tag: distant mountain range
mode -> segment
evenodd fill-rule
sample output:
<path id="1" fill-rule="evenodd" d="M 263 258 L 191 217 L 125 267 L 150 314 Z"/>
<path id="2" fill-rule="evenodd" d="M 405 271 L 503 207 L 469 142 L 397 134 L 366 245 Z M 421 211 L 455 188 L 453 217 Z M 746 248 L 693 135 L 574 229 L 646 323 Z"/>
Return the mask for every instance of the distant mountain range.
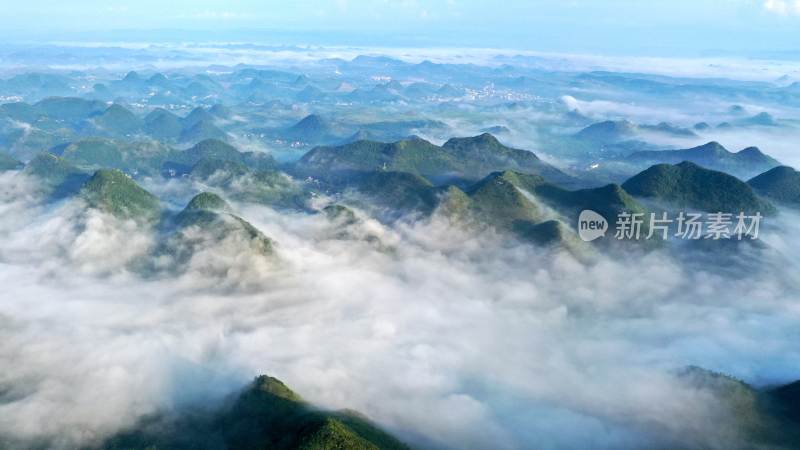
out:
<path id="1" fill-rule="evenodd" d="M 118 170 L 96 169 L 107 167 L 151 176 L 160 172 L 167 177 L 187 177 L 225 194 L 228 198 L 276 207 L 313 211 L 310 201 L 319 192 L 347 197 L 353 192 L 366 201 L 361 207 L 380 207 L 372 212 L 385 220 L 393 221 L 409 214 L 442 214 L 465 225 L 496 228 L 534 242 L 556 242 L 577 249 L 574 228 L 580 210 L 591 209 L 610 219 L 622 212 L 645 212 L 648 208 L 635 199 L 669 208 L 712 212 L 773 214 L 776 209 L 767 199 L 790 206 L 799 204 L 800 178 L 793 169 L 782 167 L 772 169 L 746 183 L 736 177 L 686 161 L 676 164 L 654 164 L 621 184 L 575 190 L 575 179 L 538 159 L 533 153 L 504 146 L 491 135 L 485 134 L 469 138 L 454 138 L 439 146 L 418 138 L 390 143 L 359 141 L 336 147 L 317 147 L 289 168 L 295 179 L 279 170 L 277 162 L 264 153 L 242 152 L 222 141 L 205 140 L 181 152 L 156 143 L 138 142 L 122 144 L 106 139 L 87 139 L 52 150 L 63 155 L 42 154 L 25 166 L 22 173 L 40 180 L 42 191 L 56 199 L 79 193 L 89 204 L 119 217 L 148 223 L 159 222 L 162 211 L 156 199 L 137 185 L 130 176 Z M 634 158 L 667 158 L 676 153 L 707 162 L 734 160 L 736 165 L 771 160 L 754 149 L 731 153 L 713 143 L 686 151 L 643 152 Z M 212 235 L 236 228 L 246 230 L 250 239 L 262 240 L 252 227 L 229 213 L 190 213 L 194 208 L 188 208 L 180 217 L 199 217 Z M 210 193 L 191 204 L 212 198 Z"/>
<path id="2" fill-rule="evenodd" d="M 761 173 L 780 165 L 778 161 L 762 152 L 756 147 L 749 147 L 738 152 L 731 152 L 717 142 L 710 142 L 701 146 L 683 150 L 645 151 L 636 152 L 625 158 L 627 162 L 650 165 L 663 163 L 676 164 L 684 161 L 688 161 L 710 169 L 727 172 L 738 176 L 742 175 L 746 179 L 755 174 Z"/>
<path id="3" fill-rule="evenodd" d="M 615 142 L 632 139 L 636 138 L 641 132 L 648 132 L 666 135 L 676 137 L 689 138 L 697 136 L 695 132 L 690 129 L 675 126 L 666 122 L 662 122 L 656 125 L 638 125 L 631 122 L 623 120 L 624 121 L 605 121 L 592 124 L 579 131 L 575 136 L 578 138 L 603 143 Z"/>
<path id="4" fill-rule="evenodd" d="M 301 174 L 321 177 L 346 176 L 355 172 L 367 172 L 379 170 L 408 172 L 436 180 L 457 179 L 477 180 L 497 170 L 514 170 L 541 175 L 556 183 L 567 184 L 576 182 L 573 178 L 541 160 L 534 153 L 504 146 L 489 133 L 469 138 L 452 138 L 440 147 L 418 137 L 387 144 L 370 141 L 359 141 L 335 147 L 318 147 L 303 156 L 293 169 Z"/>

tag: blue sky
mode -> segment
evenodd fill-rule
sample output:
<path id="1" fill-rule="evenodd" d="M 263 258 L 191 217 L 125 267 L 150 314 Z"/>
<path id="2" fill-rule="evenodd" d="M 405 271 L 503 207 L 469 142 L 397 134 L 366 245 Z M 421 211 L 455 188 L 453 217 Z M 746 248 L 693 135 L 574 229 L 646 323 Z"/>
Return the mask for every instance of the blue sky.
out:
<path id="1" fill-rule="evenodd" d="M 800 0 L 426 0 L 299 0 L 295 1 L 217 0 L 172 1 L 158 0 L 32 0 L 11 2 L 7 0 L 0 11 L 4 39 L 23 38 L 52 38 L 122 36 L 128 39 L 160 36 L 140 32 L 144 30 L 195 30 L 185 34 L 186 39 L 198 38 L 261 40 L 280 39 L 278 32 L 304 33 L 298 43 L 314 32 L 324 32 L 318 39 L 345 39 L 364 45 L 402 45 L 491 46 L 538 50 L 660 54 L 710 51 L 745 53 L 795 51 L 800 38 Z M 176 39 L 185 38 L 181 33 L 172 33 Z"/>

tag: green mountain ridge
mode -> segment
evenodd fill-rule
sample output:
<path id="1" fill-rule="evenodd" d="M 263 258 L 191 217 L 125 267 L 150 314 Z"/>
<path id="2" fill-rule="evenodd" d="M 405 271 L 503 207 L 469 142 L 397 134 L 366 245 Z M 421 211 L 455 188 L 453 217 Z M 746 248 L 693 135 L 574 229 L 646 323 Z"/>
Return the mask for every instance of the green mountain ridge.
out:
<path id="1" fill-rule="evenodd" d="M 306 142 L 319 142 L 329 138 L 333 135 L 333 128 L 329 122 L 317 114 L 312 114 L 305 117 L 298 122 L 281 133 L 285 138 L 298 140 Z"/>
<path id="2" fill-rule="evenodd" d="M 206 139 L 199 142 L 189 149 L 172 153 L 162 167 L 162 172 L 175 171 L 174 176 L 188 174 L 194 166 L 203 160 L 210 160 L 228 162 L 244 166 L 248 169 L 257 170 L 275 170 L 278 164 L 271 155 L 265 153 L 251 152 L 241 152 L 231 145 L 218 139 Z"/>
<path id="3" fill-rule="evenodd" d="M 179 137 L 179 142 L 194 143 L 210 139 L 225 141 L 229 139 L 228 134 L 213 123 L 213 121 L 207 120 L 201 120 L 193 124 L 185 127 L 182 131 Z"/>
<path id="4" fill-rule="evenodd" d="M 262 256 L 272 256 L 274 252 L 274 242 L 253 225 L 233 213 L 230 205 L 218 195 L 210 192 L 202 192 L 191 199 L 183 211 L 179 213 L 175 219 L 178 228 L 166 243 L 166 247 L 162 250 L 174 256 L 179 264 L 187 262 L 199 247 L 213 247 L 230 238 L 240 240 L 245 243 L 250 250 Z"/>
<path id="5" fill-rule="evenodd" d="M 194 180 L 200 181 L 208 185 L 224 190 L 229 197 L 241 201 L 247 201 L 279 207 L 303 209 L 306 201 L 307 194 L 298 183 L 294 182 L 289 176 L 277 170 L 271 169 L 261 170 L 250 168 L 258 164 L 245 165 L 241 162 L 208 158 L 203 158 L 194 165 L 189 172 L 189 177 Z"/>
<path id="6" fill-rule="evenodd" d="M 701 146 L 683 150 L 640 151 L 632 154 L 625 159 L 632 162 L 653 164 L 660 163 L 676 164 L 684 161 L 688 161 L 707 168 L 737 175 L 744 175 L 763 172 L 780 165 L 778 161 L 763 153 L 756 147 L 749 147 L 735 153 L 729 151 L 717 142 L 712 141 Z"/>
<path id="7" fill-rule="evenodd" d="M 231 207 L 226 201 L 216 194 L 208 192 L 202 192 L 191 199 L 184 210 L 184 212 L 209 211 L 212 212 L 228 212 L 233 211 Z"/>
<path id="8" fill-rule="evenodd" d="M 620 212 L 642 213 L 646 210 L 618 185 L 609 185 L 602 187 L 571 191 L 549 183 L 541 176 L 509 171 L 493 173 L 464 191 L 452 186 L 445 190 L 439 204 L 439 212 L 457 220 L 491 225 L 502 230 L 510 231 L 523 238 L 541 244 L 559 243 L 575 249 L 580 245 L 577 241 L 575 232 L 570 225 L 576 223 L 580 212 L 585 209 L 592 209 L 612 221 Z"/>
<path id="9" fill-rule="evenodd" d="M 659 164 L 651 167 L 626 181 L 622 186 L 630 195 L 662 201 L 678 208 L 690 208 L 710 212 L 719 212 L 735 214 L 740 212 L 770 214 L 775 212 L 774 206 L 758 197 L 749 185 L 728 174 L 703 168 L 691 162 L 683 162 L 677 165 Z"/>
<path id="10" fill-rule="evenodd" d="M 339 173 L 348 174 L 355 172 L 388 171 L 414 173 L 429 179 L 462 177 L 466 179 L 477 180 L 495 171 L 512 169 L 518 171 L 539 174 L 548 178 L 551 182 L 564 183 L 574 182 L 572 178 L 557 169 L 542 161 L 531 152 L 510 148 L 501 144 L 492 135 L 485 134 L 470 138 L 455 138 L 448 141 L 441 147 L 419 138 L 408 139 L 390 143 L 385 143 L 370 141 L 359 141 L 335 147 L 317 147 L 302 157 L 295 167 L 300 173 L 326 177 Z"/>
<path id="11" fill-rule="evenodd" d="M 132 140 L 125 140 L 96 137 L 91 137 L 67 143 L 49 151 L 53 153 L 59 153 L 64 159 L 85 170 L 95 170 L 103 168 L 114 168 L 133 174 L 155 175 L 159 172 L 164 162 L 175 156 L 176 151 L 158 141 L 146 139 Z"/>
<path id="12" fill-rule="evenodd" d="M 690 366 L 678 373 L 679 379 L 694 390 L 712 395 L 717 407 L 716 412 L 726 419 L 727 424 L 733 429 L 721 430 L 720 436 L 728 435 L 729 444 L 742 448 L 786 450 L 797 448 L 800 443 L 800 404 L 798 395 L 800 382 L 791 383 L 770 389 L 758 389 L 748 384 L 729 376 L 694 366 Z"/>
<path id="13" fill-rule="evenodd" d="M 144 124 L 143 128 L 145 132 L 155 138 L 170 141 L 175 141 L 179 138 L 183 129 L 183 125 L 180 117 L 162 108 L 156 108 L 147 115 L 144 119 Z"/>
<path id="14" fill-rule="evenodd" d="M 117 217 L 124 219 L 132 219 L 144 222 L 155 222 L 159 218 L 161 209 L 159 199 L 139 186 L 127 175 L 117 169 L 100 169 L 84 185 L 80 192 L 81 197 L 85 199 L 90 207 L 101 209 Z"/>
<path id="15" fill-rule="evenodd" d="M 92 119 L 95 125 L 102 131 L 116 135 L 126 135 L 135 134 L 141 131 L 143 123 L 135 114 L 119 104 L 112 104 L 103 112 Z"/>
<path id="16" fill-rule="evenodd" d="M 212 412 L 179 416 L 157 415 L 141 421 L 135 429 L 118 434 L 105 441 L 101 447 L 106 450 L 221 450 L 226 449 L 249 450 L 263 449 L 280 450 L 409 450 L 408 446 L 374 424 L 362 415 L 351 411 L 327 411 L 316 408 L 305 401 L 282 382 L 274 377 L 262 375 L 226 404 Z"/>
<path id="17" fill-rule="evenodd" d="M 800 172 L 788 166 L 779 166 L 755 177 L 746 182 L 760 194 L 776 202 L 797 207 L 800 206 Z"/>
<path id="18" fill-rule="evenodd" d="M 39 182 L 39 188 L 48 194 L 56 198 L 60 198 L 68 195 L 77 192 L 83 184 L 90 176 L 78 168 L 65 159 L 56 156 L 49 153 L 40 153 L 29 162 L 25 166 L 21 172 L 24 176 L 28 176 L 33 178 Z"/>

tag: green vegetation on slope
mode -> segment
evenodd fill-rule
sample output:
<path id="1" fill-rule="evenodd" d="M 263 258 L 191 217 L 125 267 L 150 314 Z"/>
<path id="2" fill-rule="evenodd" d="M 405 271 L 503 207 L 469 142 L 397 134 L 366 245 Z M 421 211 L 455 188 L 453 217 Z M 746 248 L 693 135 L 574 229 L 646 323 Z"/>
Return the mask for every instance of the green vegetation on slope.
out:
<path id="1" fill-rule="evenodd" d="M 712 397 L 717 406 L 714 412 L 724 419 L 724 423 L 733 428 L 726 430 L 720 429 L 720 436 L 726 436 L 740 448 L 761 448 L 788 449 L 798 448 L 800 444 L 800 406 L 798 394 L 800 382 L 796 382 L 766 390 L 759 390 L 748 384 L 726 375 L 694 366 L 690 366 L 679 374 L 683 382 L 695 391 Z"/>
<path id="2" fill-rule="evenodd" d="M 90 206 L 110 213 L 120 218 L 151 222 L 156 220 L 160 213 L 160 206 L 158 198 L 154 196 L 139 186 L 127 175 L 117 169 L 101 169 L 96 172 L 84 185 L 80 193 Z"/>
<path id="3" fill-rule="evenodd" d="M 768 198 L 777 202 L 795 206 L 800 206 L 800 173 L 792 168 L 785 166 L 781 166 L 770 170 L 749 180 L 748 184 L 760 194 Z"/>
<path id="4" fill-rule="evenodd" d="M 96 169 L 103 168 L 122 168 L 123 160 L 122 152 L 118 143 L 109 139 L 99 138 L 88 138 L 67 145 L 63 150 L 62 157 L 66 160 L 74 164 L 86 167 L 92 167 Z"/>
<path id="5" fill-rule="evenodd" d="M 358 220 L 354 212 L 349 208 L 345 206 L 337 204 L 331 204 L 324 207 L 322 211 L 329 220 L 340 223 L 342 225 L 350 225 L 356 223 Z"/>
<path id="6" fill-rule="evenodd" d="M 215 159 L 201 159 L 192 168 L 188 175 L 193 179 L 224 190 L 229 197 L 233 199 L 289 208 L 302 208 L 305 202 L 305 193 L 298 184 L 285 174 L 279 171 L 272 169 L 259 170 L 250 168 L 257 164 L 246 165 L 240 162 Z"/>
<path id="7" fill-rule="evenodd" d="M 227 212 L 231 211 L 231 207 L 226 201 L 216 194 L 207 192 L 202 192 L 191 199 L 184 211 L 202 211 L 223 212 Z"/>
<path id="8" fill-rule="evenodd" d="M 202 120 L 194 124 L 183 129 L 179 137 L 179 141 L 188 143 L 197 142 L 209 139 L 222 140 L 228 140 L 228 134 L 216 126 L 212 121 Z"/>
<path id="9" fill-rule="evenodd" d="M 476 137 L 452 139 L 440 147 L 422 139 L 412 138 L 392 143 L 384 143 L 369 141 L 359 141 L 336 147 L 317 147 L 303 156 L 295 168 L 300 172 L 322 177 L 330 177 L 339 172 L 367 172 L 383 170 L 416 174 L 430 179 L 437 178 L 465 178 L 475 180 L 481 178 L 494 171 L 510 169 L 522 172 L 539 174 L 556 183 L 574 181 L 566 174 L 540 160 L 531 152 L 510 148 L 500 144 L 492 135 L 484 134 Z"/>
<path id="10" fill-rule="evenodd" d="M 571 191 L 549 183 L 539 176 L 509 171 L 490 175 L 467 191 L 478 209 L 490 214 L 489 220 L 514 220 L 518 219 L 537 220 L 543 219 L 536 211 L 546 205 L 564 216 L 573 224 L 583 209 L 592 209 L 611 220 L 621 212 L 642 213 L 646 210 L 640 205 L 621 187 L 613 184 L 598 188 L 584 189 Z M 487 195 L 483 192 L 487 190 L 493 195 Z"/>
<path id="11" fill-rule="evenodd" d="M 505 231 L 511 231 L 523 239 L 542 244 L 560 243 L 576 249 L 575 233 L 568 224 L 574 224 L 582 209 L 592 209 L 612 221 L 621 212 L 644 213 L 645 209 L 640 205 L 618 185 L 610 185 L 598 188 L 570 191 L 549 183 L 541 176 L 509 171 L 491 174 L 465 191 L 451 186 L 441 192 L 437 213 L 457 221 L 475 225 L 489 225 Z"/>
<path id="12" fill-rule="evenodd" d="M 191 167 L 204 159 L 211 160 L 227 161 L 242 164 L 251 169 L 261 170 L 274 169 L 277 165 L 271 155 L 265 153 L 247 152 L 240 152 L 233 146 L 217 139 L 206 139 L 201 141 L 192 147 L 173 156 L 172 161 L 186 166 Z"/>
<path id="13" fill-rule="evenodd" d="M 168 111 L 158 107 L 148 114 L 144 120 L 144 131 L 154 138 L 164 140 L 171 141 L 176 140 L 180 137 L 183 127 L 181 120 L 178 116 Z"/>
<path id="14" fill-rule="evenodd" d="M 728 174 L 703 168 L 691 162 L 684 162 L 676 165 L 662 164 L 653 166 L 626 181 L 622 186 L 630 194 L 662 201 L 680 208 L 691 208 L 711 212 L 722 212 L 735 214 L 740 212 L 768 214 L 774 212 L 774 206 L 760 199 L 747 184 Z"/>
<path id="15" fill-rule="evenodd" d="M 142 121 L 132 112 L 122 106 L 117 104 L 113 104 L 107 108 L 104 112 L 93 119 L 94 123 L 101 131 L 115 135 L 125 135 L 138 133 L 142 127 Z"/>
<path id="16" fill-rule="evenodd" d="M 213 247 L 219 245 L 226 239 L 238 240 L 246 244 L 249 249 L 260 255 L 267 256 L 274 254 L 274 242 L 253 225 L 240 217 L 232 213 L 232 208 L 227 202 L 216 194 L 207 192 L 202 192 L 191 199 L 182 212 L 177 215 L 176 220 L 178 227 L 162 250 L 175 257 L 179 264 L 187 262 L 199 247 Z"/>
<path id="17" fill-rule="evenodd" d="M 46 193 L 58 198 L 68 195 L 77 191 L 89 176 L 65 160 L 49 153 L 40 153 L 25 166 L 22 173 L 35 179 L 40 183 L 40 189 Z"/>
<path id="18" fill-rule="evenodd" d="M 267 376 L 259 376 L 255 381 L 228 404 L 211 413 L 187 414 L 178 417 L 160 416 L 143 421 L 135 430 L 120 434 L 106 441 L 102 448 L 110 450 L 189 450 L 220 450 L 224 449 L 253 450 L 409 450 L 407 446 L 359 414 L 349 411 L 324 411 L 311 406 L 278 379 Z"/>
<path id="19" fill-rule="evenodd" d="M 500 226 L 509 227 L 514 223 L 520 221 L 537 222 L 542 219 L 542 215 L 537 204 L 523 193 L 522 189 L 532 187 L 531 183 L 544 183 L 543 178 L 535 176 L 535 181 L 526 179 L 527 183 L 520 180 L 520 174 L 513 172 L 507 171 L 505 172 L 492 174 L 470 188 L 467 192 L 472 202 L 472 209 L 478 217 L 491 224 Z"/>
<path id="20" fill-rule="evenodd" d="M 349 181 L 348 186 L 382 206 L 390 208 L 397 214 L 401 214 L 412 211 L 428 214 L 435 208 L 437 201 L 437 196 L 432 184 L 422 176 L 404 172 L 380 171 L 356 175 Z"/>
<path id="21" fill-rule="evenodd" d="M 103 168 L 114 168 L 122 170 L 128 173 L 152 175 L 159 173 L 163 164 L 176 154 L 175 150 L 155 140 L 144 139 L 132 141 L 93 137 L 68 143 L 60 149 L 63 158 L 80 167 L 87 170 L 95 170 Z"/>

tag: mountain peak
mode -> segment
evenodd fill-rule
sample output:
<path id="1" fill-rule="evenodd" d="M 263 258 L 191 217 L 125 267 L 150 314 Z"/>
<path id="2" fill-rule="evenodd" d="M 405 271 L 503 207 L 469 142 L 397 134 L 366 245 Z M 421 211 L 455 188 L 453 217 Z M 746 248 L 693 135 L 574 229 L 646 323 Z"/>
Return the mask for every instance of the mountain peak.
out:
<path id="1" fill-rule="evenodd" d="M 188 212 L 195 211 L 224 212 L 232 211 L 230 205 L 218 195 L 210 192 L 201 192 L 201 193 L 192 198 L 184 210 Z"/>
<path id="2" fill-rule="evenodd" d="M 675 166 L 683 170 L 687 170 L 702 169 L 702 167 L 693 162 L 689 161 L 683 161 L 681 162 L 675 165 Z"/>
<path id="3" fill-rule="evenodd" d="M 327 135 L 330 133 L 330 127 L 327 121 L 319 115 L 315 114 L 310 114 L 302 119 L 294 125 L 289 128 L 289 134 L 292 136 L 303 139 L 317 139 Z"/>
<path id="4" fill-rule="evenodd" d="M 309 114 L 298 122 L 295 126 L 306 127 L 312 127 L 317 128 L 325 125 L 325 121 L 320 115 L 316 114 Z"/>
<path id="5" fill-rule="evenodd" d="M 194 153 L 201 154 L 205 157 L 209 157 L 221 154 L 234 154 L 238 155 L 240 152 L 233 146 L 219 139 L 209 138 L 211 139 L 204 139 L 186 151 Z"/>
<path id="6" fill-rule="evenodd" d="M 758 193 L 776 201 L 797 206 L 800 205 L 800 172 L 788 166 L 778 166 L 749 180 L 748 184 L 755 189 Z"/>
<path id="7" fill-rule="evenodd" d="M 75 184 L 81 183 L 85 180 L 78 168 L 73 165 L 64 159 L 47 152 L 44 152 L 39 154 L 26 164 L 22 172 L 26 175 L 35 177 L 47 185 L 53 187 L 60 185 L 74 179 Z M 76 184 L 73 188 L 78 188 Z"/>
<path id="8" fill-rule="evenodd" d="M 737 152 L 735 156 L 742 158 L 746 158 L 744 159 L 759 161 L 765 158 L 770 158 L 762 152 L 759 148 L 754 146 L 750 146 Z"/>
<path id="9" fill-rule="evenodd" d="M 157 218 L 160 208 L 158 199 L 133 181 L 129 176 L 117 169 L 102 169 L 97 171 L 84 185 L 81 191 L 84 199 L 88 202 L 90 206 L 102 209 L 120 218 L 151 221 Z"/>
<path id="10" fill-rule="evenodd" d="M 201 106 L 197 106 L 188 114 L 183 118 L 187 123 L 187 125 L 191 125 L 201 120 L 213 120 L 213 118 L 209 112 L 205 108 Z"/>
<path id="11" fill-rule="evenodd" d="M 302 402 L 302 398 L 282 382 L 278 379 L 267 375 L 259 375 L 254 381 L 251 390 L 270 394 L 270 395 L 294 402 Z"/>
<path id="12" fill-rule="evenodd" d="M 720 212 L 736 213 L 740 212 L 769 214 L 774 212 L 774 207 L 756 196 L 750 186 L 733 176 L 723 172 L 706 169 L 690 161 L 685 161 L 675 165 L 659 164 L 652 166 L 629 179 L 622 185 L 623 189 L 632 195 L 651 198 L 671 203 L 678 207 L 689 207 L 711 212 Z"/>
<path id="13" fill-rule="evenodd" d="M 229 108 L 225 107 L 222 103 L 217 103 L 210 108 L 209 111 L 210 114 L 216 117 L 225 119 L 230 117 L 232 114 Z"/>
<path id="14" fill-rule="evenodd" d="M 637 128 L 635 124 L 626 120 L 614 121 L 608 120 L 589 125 L 577 133 L 578 137 L 582 138 L 606 140 L 615 140 L 629 137 L 635 134 Z"/>
<path id="15" fill-rule="evenodd" d="M 162 84 L 167 82 L 168 80 L 166 76 L 161 73 L 155 73 L 146 81 L 151 84 Z"/>
<path id="16" fill-rule="evenodd" d="M 691 150 L 694 150 L 716 154 L 725 153 L 730 153 L 727 149 L 717 141 L 711 141 L 695 148 Z"/>
<path id="17" fill-rule="evenodd" d="M 105 113 L 116 112 L 130 112 L 128 109 L 121 105 L 117 103 L 112 103 L 105 111 Z"/>
<path id="18" fill-rule="evenodd" d="M 497 138 L 489 132 L 485 132 L 473 138 L 474 139 L 481 142 L 488 143 L 495 145 L 501 145 Z"/>
<path id="19" fill-rule="evenodd" d="M 778 166 L 766 172 L 761 175 L 779 176 L 793 175 L 798 173 L 794 168 L 787 166 Z M 754 177 L 757 178 L 759 177 Z"/>
<path id="20" fill-rule="evenodd" d="M 487 132 L 486 132 L 476 136 L 459 138 L 450 138 L 442 147 L 455 147 L 467 145 L 476 145 L 496 147 L 497 146 L 502 146 L 495 136 Z"/>
<path id="21" fill-rule="evenodd" d="M 130 82 L 136 82 L 141 81 L 141 78 L 139 74 L 135 71 L 129 71 L 123 79 L 123 81 Z"/>

